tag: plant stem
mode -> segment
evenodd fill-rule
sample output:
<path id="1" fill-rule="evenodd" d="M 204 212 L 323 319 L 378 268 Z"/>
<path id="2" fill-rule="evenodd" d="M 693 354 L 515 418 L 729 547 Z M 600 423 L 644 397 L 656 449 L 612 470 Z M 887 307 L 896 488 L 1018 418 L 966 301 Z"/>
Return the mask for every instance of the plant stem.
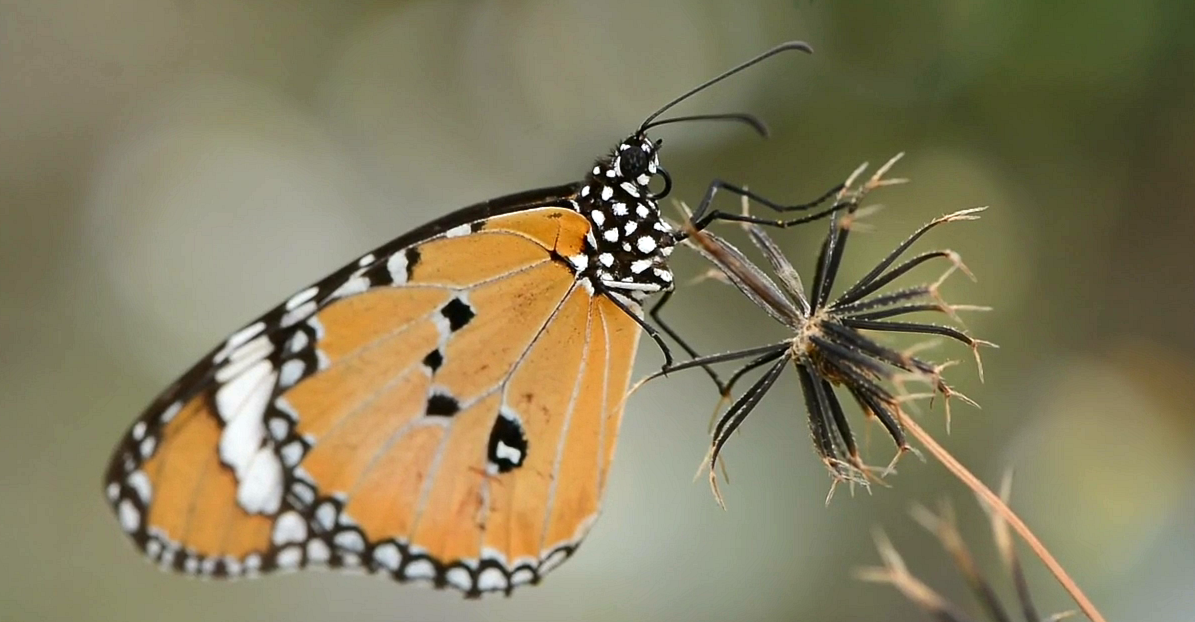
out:
<path id="1" fill-rule="evenodd" d="M 903 426 L 913 434 L 930 453 L 961 481 L 979 496 L 1007 521 L 1010 526 L 1019 534 L 1039 559 L 1043 562 L 1073 599 L 1084 614 L 1093 622 L 1106 622 L 1105 619 L 1060 564 L 1026 525 L 997 494 L 992 491 L 967 469 L 910 417 L 904 416 L 902 420 Z"/>

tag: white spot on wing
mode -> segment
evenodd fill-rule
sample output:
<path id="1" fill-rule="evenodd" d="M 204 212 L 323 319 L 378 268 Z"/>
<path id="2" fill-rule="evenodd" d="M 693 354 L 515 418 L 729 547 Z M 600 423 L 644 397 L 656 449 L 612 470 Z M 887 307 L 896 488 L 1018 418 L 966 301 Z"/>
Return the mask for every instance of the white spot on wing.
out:
<path id="1" fill-rule="evenodd" d="M 369 279 L 360 275 L 358 275 L 351 278 L 335 290 L 331 296 L 334 298 L 342 298 L 351 296 L 362 293 L 368 290 L 370 285 Z"/>
<path id="2" fill-rule="evenodd" d="M 300 543 L 307 539 L 307 524 L 301 515 L 294 511 L 287 511 L 278 516 L 275 522 L 272 535 L 273 544 L 280 546 L 290 543 Z"/>
<path id="3" fill-rule="evenodd" d="M 530 582 L 534 576 L 534 572 L 525 567 L 520 567 L 513 572 L 510 580 L 512 586 L 522 585 Z"/>
<path id="4" fill-rule="evenodd" d="M 300 380 L 305 369 L 305 365 L 303 361 L 299 359 L 290 359 L 283 364 L 280 370 L 279 379 L 281 387 L 290 387 Z"/>
<path id="5" fill-rule="evenodd" d="M 272 515 L 282 504 L 282 463 L 269 446 L 256 451 L 243 477 L 238 479 L 237 494 L 237 502 L 246 512 Z"/>
<path id="6" fill-rule="evenodd" d="M 153 454 L 156 447 L 156 437 L 151 436 L 142 440 L 139 446 L 140 453 L 143 460 L 149 459 Z"/>
<path id="7" fill-rule="evenodd" d="M 407 280 L 407 275 L 408 263 L 405 251 L 399 251 L 392 254 L 387 261 L 387 269 L 390 275 L 392 282 L 396 285 L 406 284 Z"/>
<path id="8" fill-rule="evenodd" d="M 130 474 L 127 478 L 127 483 L 132 487 L 143 504 L 148 504 L 152 496 L 152 485 L 146 473 L 140 469 Z"/>
<path id="9" fill-rule="evenodd" d="M 638 223 L 634 221 L 628 221 L 624 226 L 624 234 L 629 236 L 637 229 Z"/>
<path id="10" fill-rule="evenodd" d="M 504 459 L 515 464 L 519 463 L 522 457 L 522 452 L 516 448 L 508 446 L 503 442 L 499 440 L 496 446 L 495 452 L 496 458 Z"/>
<path id="11" fill-rule="evenodd" d="M 639 218 L 643 219 L 647 218 L 650 212 L 648 207 L 641 203 L 636 206 L 636 213 Z"/>
<path id="12" fill-rule="evenodd" d="M 357 553 L 362 552 L 365 548 L 365 544 L 364 540 L 359 532 L 351 530 L 337 532 L 333 539 L 334 545 L 341 549 Z"/>
<path id="13" fill-rule="evenodd" d="M 364 267 L 368 266 L 373 263 L 376 259 L 375 255 L 371 253 L 365 255 L 358 260 L 358 267 Z"/>
<path id="14" fill-rule="evenodd" d="M 540 571 L 541 575 L 549 572 L 563 562 L 567 556 L 565 550 L 561 549 L 557 549 L 550 554 L 544 561 L 540 567 Z"/>
<path id="15" fill-rule="evenodd" d="M 312 286 L 296 294 L 286 301 L 284 308 L 289 311 L 293 310 L 310 301 L 318 294 L 319 288 L 316 286 Z"/>
<path id="16" fill-rule="evenodd" d="M 631 271 L 635 274 L 639 274 L 651 267 L 652 263 L 651 259 L 643 259 L 632 262 L 631 267 Z"/>
<path id="17" fill-rule="evenodd" d="M 217 408 L 227 424 L 221 434 L 219 445 L 219 454 L 222 462 L 232 468 L 239 482 L 243 480 L 247 469 L 260 447 L 265 433 L 263 415 L 275 382 L 275 375 L 267 362 L 262 361 L 258 366 L 217 391 L 216 398 Z"/>
<path id="18" fill-rule="evenodd" d="M 294 332 L 287 345 L 288 350 L 292 353 L 296 353 L 304 349 L 309 343 L 309 339 L 305 331 L 299 331 Z"/>
<path id="19" fill-rule="evenodd" d="M 182 407 L 182 401 L 176 401 L 167 408 L 161 415 L 161 421 L 163 424 L 168 423 L 178 414 Z"/>
<path id="20" fill-rule="evenodd" d="M 297 465 L 303 456 L 304 448 L 298 440 L 292 441 L 281 448 L 280 453 L 282 459 L 284 463 L 288 468 Z"/>
<path id="21" fill-rule="evenodd" d="M 469 234 L 471 230 L 469 224 L 463 224 L 450 229 L 445 232 L 445 237 L 451 238 L 458 237 Z"/>
<path id="22" fill-rule="evenodd" d="M 332 529 L 335 524 L 337 511 L 335 505 L 329 502 L 325 502 L 318 507 L 315 514 L 316 519 L 325 531 Z"/>
<path id="23" fill-rule="evenodd" d="M 448 570 L 445 577 L 448 583 L 462 590 L 466 591 L 472 588 L 472 577 L 467 569 L 457 566 Z"/>
<path id="24" fill-rule="evenodd" d="M 641 236 L 636 242 L 636 246 L 640 252 L 645 254 L 650 253 L 656 249 L 657 245 L 654 239 L 649 236 Z"/>
<path id="25" fill-rule="evenodd" d="M 321 539 L 312 539 L 306 544 L 307 554 L 307 558 L 310 563 L 326 563 L 330 557 L 331 553 L 330 549 L 325 541 Z"/>
<path id="26" fill-rule="evenodd" d="M 265 404 L 273 388 L 275 374 L 270 363 L 264 360 L 260 360 L 217 390 L 215 400 L 217 409 L 224 422 L 230 422 L 243 413 L 259 414 L 264 411 Z"/>
<path id="27" fill-rule="evenodd" d="M 263 321 L 258 321 L 238 331 L 227 339 L 225 349 L 230 350 L 238 347 L 259 334 L 264 330 L 265 326 Z"/>
<path id="28" fill-rule="evenodd" d="M 429 560 L 425 559 L 417 559 L 408 563 L 404 571 L 405 577 L 409 579 L 433 579 L 435 576 L 435 568 Z"/>
<path id="29" fill-rule="evenodd" d="M 318 305 L 313 301 L 309 301 L 297 307 L 286 312 L 282 317 L 280 321 L 280 326 L 285 328 L 295 324 L 311 316 L 316 310 Z"/>
<path id="30" fill-rule="evenodd" d="M 613 204 L 612 209 L 614 215 L 620 217 L 628 215 L 628 209 L 625 203 L 620 202 Z"/>
<path id="31" fill-rule="evenodd" d="M 589 259 L 587 255 L 583 254 L 579 254 L 568 257 L 569 261 L 577 271 L 582 271 L 587 268 Z"/>
<path id="32" fill-rule="evenodd" d="M 252 366 L 268 356 L 273 350 L 273 346 L 267 337 L 263 335 L 247 343 L 233 351 L 226 361 L 216 372 L 215 381 L 222 383 L 226 383 L 240 375 Z"/>
<path id="33" fill-rule="evenodd" d="M 131 431 L 132 436 L 134 440 L 140 440 L 144 437 L 147 427 L 146 423 L 143 421 L 138 421 L 133 427 Z"/>
<path id="34" fill-rule="evenodd" d="M 639 191 L 636 186 L 629 182 L 624 182 L 620 185 L 624 191 L 632 197 L 637 198 L 640 196 Z"/>
<path id="35" fill-rule="evenodd" d="M 275 562 L 281 570 L 294 570 L 298 568 L 302 560 L 302 549 L 294 544 L 283 549 L 276 555 Z"/>
<path id="36" fill-rule="evenodd" d="M 613 266 L 614 261 L 614 256 L 610 253 L 600 253 L 598 259 L 599 263 L 604 266 L 609 267 Z"/>
<path id="37" fill-rule="evenodd" d="M 600 196 L 603 201 L 606 201 L 612 198 L 613 194 L 613 189 L 608 186 L 604 186 L 601 191 Z M 612 176 L 611 174 L 607 176 Z"/>
<path id="38" fill-rule="evenodd" d="M 604 224 L 605 220 L 605 214 L 600 210 L 595 209 L 591 211 L 591 219 L 594 224 L 600 227 Z"/>
<path id="39" fill-rule="evenodd" d="M 124 531 L 128 533 L 134 532 L 139 528 L 141 519 L 140 513 L 130 500 L 125 499 L 120 502 L 118 509 L 119 520 Z"/>
<path id="40" fill-rule="evenodd" d="M 273 417 L 268 420 L 267 425 L 270 435 L 274 440 L 279 441 L 286 437 L 287 433 L 289 430 L 290 426 L 286 420 L 278 417 Z"/>
<path id="41" fill-rule="evenodd" d="M 493 591 L 504 590 L 508 587 L 506 575 L 500 569 L 493 567 L 487 567 L 478 575 L 477 586 L 480 591 Z"/>
<path id="42" fill-rule="evenodd" d="M 391 542 L 385 542 L 375 547 L 373 551 L 373 557 L 375 562 L 392 572 L 397 570 L 401 563 L 401 554 L 397 546 Z"/>
<path id="43" fill-rule="evenodd" d="M 270 447 L 264 447 L 256 452 L 243 478 L 239 478 L 237 493 L 238 504 L 248 513 L 273 514 L 279 510 L 283 494 L 283 474 L 281 462 Z"/>
<path id="44" fill-rule="evenodd" d="M 604 231 L 603 236 L 604 239 L 610 242 L 616 242 L 619 238 L 619 232 L 617 228 L 611 228 Z"/>

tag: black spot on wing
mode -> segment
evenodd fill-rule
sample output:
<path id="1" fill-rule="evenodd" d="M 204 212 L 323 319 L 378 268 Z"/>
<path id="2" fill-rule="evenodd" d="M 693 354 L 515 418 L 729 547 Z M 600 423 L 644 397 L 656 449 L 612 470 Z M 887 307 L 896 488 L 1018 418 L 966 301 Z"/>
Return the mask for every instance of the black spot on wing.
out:
<path id="1" fill-rule="evenodd" d="M 490 464 L 494 465 L 499 473 L 505 473 L 521 466 L 524 462 L 527 454 L 528 444 L 524 429 L 517 415 L 504 411 L 499 413 L 492 427 L 487 449 L 487 457 Z"/>
<path id="2" fill-rule="evenodd" d="M 450 395 L 444 393 L 434 392 L 428 398 L 425 413 L 428 416 L 452 416 L 460 411 L 460 405 L 458 401 Z"/>
<path id="3" fill-rule="evenodd" d="M 423 359 L 422 363 L 429 371 L 433 373 L 439 369 L 442 365 L 444 360 L 443 355 L 439 349 L 435 349 L 428 353 Z"/>
<path id="4" fill-rule="evenodd" d="M 412 247 L 405 250 L 407 275 L 408 279 L 412 276 L 414 269 L 421 260 L 421 253 L 418 247 Z"/>
<path id="5" fill-rule="evenodd" d="M 454 332 L 459 330 L 469 323 L 475 315 L 473 309 L 465 302 L 458 298 L 454 298 L 443 307 L 440 312 L 448 320 L 450 329 Z"/>

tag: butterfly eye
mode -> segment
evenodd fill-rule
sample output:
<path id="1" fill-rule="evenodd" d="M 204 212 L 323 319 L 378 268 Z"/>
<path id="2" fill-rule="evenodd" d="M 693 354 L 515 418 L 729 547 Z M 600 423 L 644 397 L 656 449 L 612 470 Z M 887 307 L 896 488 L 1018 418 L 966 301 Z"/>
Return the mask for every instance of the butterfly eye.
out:
<path id="1" fill-rule="evenodd" d="M 622 177 L 629 179 L 634 179 L 645 173 L 647 169 L 648 161 L 646 153 L 640 149 L 634 148 L 625 150 L 620 156 L 619 163 L 619 171 Z"/>

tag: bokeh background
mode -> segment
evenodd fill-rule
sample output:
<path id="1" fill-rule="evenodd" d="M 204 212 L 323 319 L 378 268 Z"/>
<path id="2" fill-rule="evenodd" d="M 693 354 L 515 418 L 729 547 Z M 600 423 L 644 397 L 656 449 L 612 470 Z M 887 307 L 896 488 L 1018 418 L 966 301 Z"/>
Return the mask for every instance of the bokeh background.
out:
<path id="1" fill-rule="evenodd" d="M 128 546 L 103 501 L 99 480 L 112 445 L 155 393 L 232 329 L 350 258 L 450 209 L 500 194 L 572 180 L 656 107 L 681 91 L 782 40 L 805 38 L 818 52 L 775 59 L 685 104 L 684 112 L 752 110 L 769 120 L 775 136 L 765 142 L 739 127 L 697 124 L 660 129 L 678 197 L 693 203 L 713 176 L 737 181 L 778 200 L 806 201 L 839 181 L 858 164 L 908 152 L 895 171 L 914 183 L 875 193 L 874 232 L 853 237 L 843 272 L 856 275 L 924 220 L 965 206 L 992 205 L 981 221 L 938 229 L 922 247 L 949 246 L 963 253 L 980 282 L 951 279 L 950 299 L 995 306 L 992 313 L 968 316 L 970 330 L 1003 346 L 986 352 L 986 384 L 980 384 L 966 349 L 943 343 L 933 356 L 961 359 L 950 379 L 984 406 L 981 412 L 957 404 L 949 438 L 938 406 L 921 420 L 987 482 L 1016 468 L 1014 504 L 1111 619 L 1143 621 L 1195 619 L 1195 320 L 1195 174 L 1195 4 L 1181 2 L 776 1 L 772 2 L 445 2 L 6 0 L 0 2 L 0 511 L 0 620 L 921 620 L 921 614 L 890 588 L 855 582 L 853 569 L 877 562 L 870 530 L 883 527 L 920 577 L 968 607 L 971 600 L 935 541 L 907 516 L 909 505 L 951 499 L 984 566 L 1007 594 L 981 510 L 937 464 L 905 459 L 891 488 L 825 500 L 830 482 L 810 446 L 796 379 L 788 375 L 730 444 L 726 512 L 693 475 L 707 448 L 706 424 L 716 396 L 699 372 L 647 386 L 630 404 L 603 517 L 576 556 L 537 587 L 479 602 L 372 578 L 307 573 L 232 584 L 193 582 L 154 571 Z M 781 333 L 728 287 L 707 281 L 677 295 L 671 316 L 706 352 L 761 343 Z M 810 269 L 821 225 L 780 235 L 798 267 Z M 1061 610 L 1071 605 L 1037 563 L 1027 564 L 1042 609 Z M 705 270 L 694 256 L 679 251 L 674 264 L 683 281 Z M 873 429 L 871 461 L 886 464 L 891 446 Z M 651 372 L 661 359 L 646 341 L 637 373 Z"/>

